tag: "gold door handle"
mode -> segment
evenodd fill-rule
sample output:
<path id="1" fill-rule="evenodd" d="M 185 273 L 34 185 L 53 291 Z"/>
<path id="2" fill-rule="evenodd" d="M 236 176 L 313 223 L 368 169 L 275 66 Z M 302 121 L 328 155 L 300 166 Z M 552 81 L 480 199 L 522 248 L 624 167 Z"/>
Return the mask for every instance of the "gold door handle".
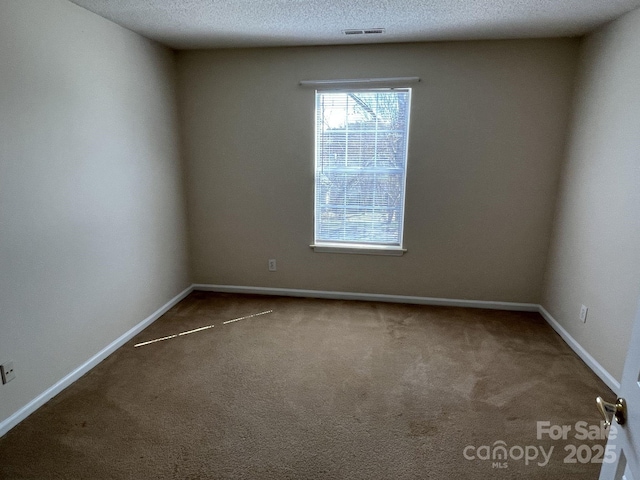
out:
<path id="1" fill-rule="evenodd" d="M 616 403 L 605 402 L 599 395 L 596 399 L 597 405 L 605 420 L 605 427 L 609 427 L 614 419 L 619 425 L 624 425 L 626 421 L 627 413 L 626 401 L 622 398 L 617 398 Z"/>

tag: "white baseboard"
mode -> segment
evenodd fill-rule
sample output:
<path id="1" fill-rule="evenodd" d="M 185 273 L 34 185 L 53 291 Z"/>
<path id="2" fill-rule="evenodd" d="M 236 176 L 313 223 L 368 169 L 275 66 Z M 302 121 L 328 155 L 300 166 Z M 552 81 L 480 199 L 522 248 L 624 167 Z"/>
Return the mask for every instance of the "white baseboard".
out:
<path id="1" fill-rule="evenodd" d="M 620 386 L 619 382 L 582 347 L 541 305 L 529 303 L 499 302 L 412 296 L 342 292 L 278 288 L 203 284 L 194 284 L 193 289 L 197 291 L 208 291 L 226 293 L 233 293 L 271 295 L 298 297 L 356 300 L 447 306 L 517 311 L 538 312 L 571 348 L 614 393 L 618 393 Z"/>
<path id="2" fill-rule="evenodd" d="M 502 310 L 538 312 L 538 304 L 455 299 L 398 295 L 376 294 L 296 289 L 260 287 L 202 284 L 194 284 L 193 289 L 199 291 L 208 291 L 226 293 L 238 293 L 296 297 L 318 298 L 367 301 L 446 306 Z"/>
<path id="3" fill-rule="evenodd" d="M 189 286 L 141 322 L 122 335 L 85 362 L 9 417 L 0 423 L 0 437 L 4 436 L 5 434 L 52 398 L 69 386 L 97 365 L 116 350 L 160 317 L 189 294 L 193 291 L 193 286 Z"/>
<path id="4" fill-rule="evenodd" d="M 89 371 L 116 350 L 160 317 L 194 290 L 227 293 L 236 293 L 317 298 L 370 301 L 477 308 L 517 311 L 538 312 L 573 350 L 615 394 L 619 393 L 620 383 L 586 351 L 541 305 L 528 303 L 502 302 L 395 295 L 326 291 L 279 288 L 200 284 L 193 284 L 177 295 L 148 317 L 121 336 L 9 417 L 0 423 L 0 438 L 40 407 Z"/>
<path id="5" fill-rule="evenodd" d="M 539 312 L 549 324 L 573 350 L 610 389 L 617 395 L 620 389 L 620 383 L 598 362 L 571 336 L 549 312 L 541 305 L 539 305 Z"/>

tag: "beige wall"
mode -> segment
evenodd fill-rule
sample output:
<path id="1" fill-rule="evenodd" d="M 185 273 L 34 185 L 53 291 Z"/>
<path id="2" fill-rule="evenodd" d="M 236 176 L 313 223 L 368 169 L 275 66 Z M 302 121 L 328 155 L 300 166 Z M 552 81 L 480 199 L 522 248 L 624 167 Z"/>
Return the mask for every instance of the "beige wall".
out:
<path id="1" fill-rule="evenodd" d="M 411 295 L 499 301 L 538 302 L 551 227 L 559 169 L 562 157 L 579 41 L 574 39 L 474 42 L 335 47 L 192 51 L 177 54 L 186 158 L 193 278 L 196 283 L 260 286 Z M 405 234 L 406 256 L 394 257 L 313 253 L 309 246 L 313 239 L 313 90 L 298 87 L 299 80 L 420 75 L 422 82 L 414 86 L 409 150 Z M 267 272 L 267 259 L 277 258 L 278 272 Z"/>
<path id="2" fill-rule="evenodd" d="M 540 301 L 600 363 L 619 379 L 640 285 L 640 201 L 639 136 L 640 13 L 632 13 L 581 43 L 575 39 L 435 43 L 367 46 L 194 51 L 178 53 L 178 88 L 174 81 L 174 54 L 64 0 L 5 0 L 0 3 L 0 324 L 0 361 L 14 360 L 18 379 L 0 388 L 0 422 L 194 282 L 523 302 Z M 297 87 L 299 79 L 420 75 L 422 82 L 414 85 L 405 230 L 406 256 L 392 257 L 313 253 L 309 246 L 313 237 L 313 90 Z M 553 236 L 551 232 L 579 51 L 583 53 L 566 164 L 564 168 Z M 189 224 L 186 220 L 178 131 L 183 133 Z M 576 320 L 581 302 L 591 307 L 586 326 Z M 188 270 L 186 231 L 190 232 L 192 279 Z M 267 272 L 267 258 L 278 259 L 278 272 Z M 177 125 L 176 92 L 182 108 L 182 124 Z"/>
<path id="3" fill-rule="evenodd" d="M 621 376 L 628 342 L 640 291 L 640 80 L 640 10 L 636 10 L 586 38 L 581 51 L 581 64 L 566 162 L 563 172 L 554 232 L 545 282 L 543 305 L 582 346 L 618 380 Z M 590 307 L 586 325 L 579 320 L 580 304 Z"/>
<path id="4" fill-rule="evenodd" d="M 17 379 L 0 387 L 0 417 L 2 421 L 172 298 L 188 285 L 183 194 L 179 163 L 173 53 L 64 0 L 1 0 L 0 5 L 0 361 L 14 360 Z"/>

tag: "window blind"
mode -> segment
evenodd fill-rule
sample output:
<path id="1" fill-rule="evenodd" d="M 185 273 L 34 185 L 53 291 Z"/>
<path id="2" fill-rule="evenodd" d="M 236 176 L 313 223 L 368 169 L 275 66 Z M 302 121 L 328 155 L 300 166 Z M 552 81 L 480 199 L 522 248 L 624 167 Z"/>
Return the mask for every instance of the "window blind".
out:
<path id="1" fill-rule="evenodd" d="M 402 246 L 407 151 L 411 88 L 398 89 L 369 89 L 342 91 L 316 91 L 315 223 L 315 244 L 352 244 L 394 246 Z"/>

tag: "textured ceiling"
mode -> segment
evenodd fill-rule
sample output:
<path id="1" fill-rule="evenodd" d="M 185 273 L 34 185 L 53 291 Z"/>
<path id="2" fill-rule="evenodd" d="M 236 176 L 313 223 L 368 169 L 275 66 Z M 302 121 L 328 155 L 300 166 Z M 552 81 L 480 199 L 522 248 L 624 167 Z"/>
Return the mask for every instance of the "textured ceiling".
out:
<path id="1" fill-rule="evenodd" d="M 464 39 L 522 38 L 581 35 L 640 5 L 640 0 L 71 0 L 71 1 L 142 35 L 177 49 L 215 47 L 316 45 Z M 362 35 L 344 36 L 342 29 L 386 28 L 383 35 Z"/>

